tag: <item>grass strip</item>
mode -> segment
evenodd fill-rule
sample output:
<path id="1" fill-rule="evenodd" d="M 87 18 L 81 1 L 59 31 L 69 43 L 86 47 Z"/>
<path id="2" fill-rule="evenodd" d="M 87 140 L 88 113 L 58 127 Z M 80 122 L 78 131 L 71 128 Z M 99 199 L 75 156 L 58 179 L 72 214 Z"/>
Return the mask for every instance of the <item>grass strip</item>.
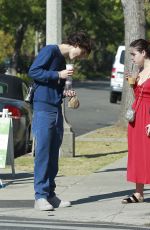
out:
<path id="1" fill-rule="evenodd" d="M 60 158 L 59 165 L 59 171 L 58 175 L 68 176 L 77 175 L 87 175 L 94 172 L 111 163 L 127 155 L 127 143 L 126 141 L 122 142 L 114 142 L 107 141 L 107 138 L 121 138 L 125 138 L 126 136 L 126 130 L 121 128 L 122 127 L 114 126 L 110 126 L 103 128 L 99 129 L 94 132 L 87 134 L 86 137 L 93 138 L 93 141 L 80 141 L 80 139 L 76 140 L 75 146 L 75 150 L 76 156 L 72 158 L 68 158 L 64 157 Z M 33 171 L 34 160 L 32 156 L 26 155 L 15 159 L 15 166 L 17 170 L 28 171 Z M 104 138 L 105 136 L 106 140 L 102 142 L 94 141 L 94 138 Z"/>

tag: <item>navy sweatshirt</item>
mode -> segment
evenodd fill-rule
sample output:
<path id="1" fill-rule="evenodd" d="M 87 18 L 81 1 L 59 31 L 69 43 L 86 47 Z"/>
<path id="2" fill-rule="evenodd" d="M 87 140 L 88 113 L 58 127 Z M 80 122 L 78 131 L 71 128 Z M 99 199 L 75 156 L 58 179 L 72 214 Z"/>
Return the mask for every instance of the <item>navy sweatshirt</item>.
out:
<path id="1" fill-rule="evenodd" d="M 35 87 L 36 89 L 34 93 L 33 104 L 33 110 L 39 111 L 57 111 L 58 107 L 60 106 L 62 102 L 63 92 L 65 84 L 65 80 L 63 79 L 59 79 L 59 77 L 58 72 L 62 70 L 66 69 L 66 62 L 64 57 L 61 53 L 58 46 L 56 45 L 48 45 L 41 49 L 41 50 L 31 66 L 28 73 L 29 77 L 33 79 L 35 83 Z"/>

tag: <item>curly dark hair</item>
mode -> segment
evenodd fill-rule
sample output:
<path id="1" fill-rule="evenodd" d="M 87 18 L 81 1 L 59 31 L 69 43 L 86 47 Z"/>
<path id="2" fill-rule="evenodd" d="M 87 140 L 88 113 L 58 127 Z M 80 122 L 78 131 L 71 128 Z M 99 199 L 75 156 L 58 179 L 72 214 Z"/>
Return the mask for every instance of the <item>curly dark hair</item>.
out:
<path id="1" fill-rule="evenodd" d="M 138 52 L 139 51 L 141 54 L 143 50 L 145 51 L 148 58 L 150 58 L 150 42 L 143 39 L 138 39 L 133 41 L 132 41 L 130 45 L 130 47 L 136 48 Z"/>
<path id="2" fill-rule="evenodd" d="M 92 48 L 91 41 L 88 35 L 83 31 L 78 31 L 80 32 L 75 32 L 71 34 L 70 35 L 67 40 L 66 43 L 73 46 L 79 46 L 81 48 L 85 49 L 88 54 L 90 54 Z"/>

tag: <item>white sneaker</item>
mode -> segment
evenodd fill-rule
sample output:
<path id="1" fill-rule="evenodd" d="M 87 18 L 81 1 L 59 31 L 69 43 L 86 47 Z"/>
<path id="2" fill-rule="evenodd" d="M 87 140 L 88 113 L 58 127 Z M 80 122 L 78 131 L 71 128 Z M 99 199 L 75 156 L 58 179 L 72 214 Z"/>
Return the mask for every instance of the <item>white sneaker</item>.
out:
<path id="1" fill-rule="evenodd" d="M 71 206 L 71 202 L 69 201 L 65 201 L 61 200 L 56 196 L 53 197 L 48 199 L 49 203 L 55 208 L 59 208 L 59 207 L 63 208 L 66 207 L 70 207 Z"/>
<path id="2" fill-rule="evenodd" d="M 41 198 L 37 200 L 35 200 L 35 203 L 34 208 L 37 210 L 46 211 L 50 211 L 54 210 L 54 208 L 45 198 Z"/>

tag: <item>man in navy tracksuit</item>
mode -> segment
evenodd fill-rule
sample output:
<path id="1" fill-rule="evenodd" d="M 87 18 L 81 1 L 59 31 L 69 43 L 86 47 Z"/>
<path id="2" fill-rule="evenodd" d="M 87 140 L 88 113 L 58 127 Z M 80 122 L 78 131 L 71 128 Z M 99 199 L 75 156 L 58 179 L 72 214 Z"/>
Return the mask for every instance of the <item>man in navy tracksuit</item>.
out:
<path id="1" fill-rule="evenodd" d="M 35 209 L 42 210 L 42 211 L 51 210 L 58 207 L 67 207 L 72 204 L 68 201 L 61 201 L 55 194 L 55 186 L 56 188 L 55 180 L 58 170 L 59 149 L 61 145 L 63 136 L 63 119 L 61 105 L 63 96 L 73 96 L 76 94 L 74 90 L 65 90 L 65 82 L 68 77 L 73 75 L 73 70 L 67 70 L 65 58 L 72 60 L 79 58 L 84 58 L 88 56 L 91 50 L 91 44 L 90 40 L 85 33 L 81 31 L 81 32 L 74 33 L 69 36 L 67 42 L 59 45 L 48 45 L 41 49 L 41 50 L 31 66 L 29 72 L 29 76 L 34 80 L 36 87 L 33 100 L 33 120 L 32 127 L 33 135 L 35 138 L 35 154 L 34 177 L 35 203 Z"/>

